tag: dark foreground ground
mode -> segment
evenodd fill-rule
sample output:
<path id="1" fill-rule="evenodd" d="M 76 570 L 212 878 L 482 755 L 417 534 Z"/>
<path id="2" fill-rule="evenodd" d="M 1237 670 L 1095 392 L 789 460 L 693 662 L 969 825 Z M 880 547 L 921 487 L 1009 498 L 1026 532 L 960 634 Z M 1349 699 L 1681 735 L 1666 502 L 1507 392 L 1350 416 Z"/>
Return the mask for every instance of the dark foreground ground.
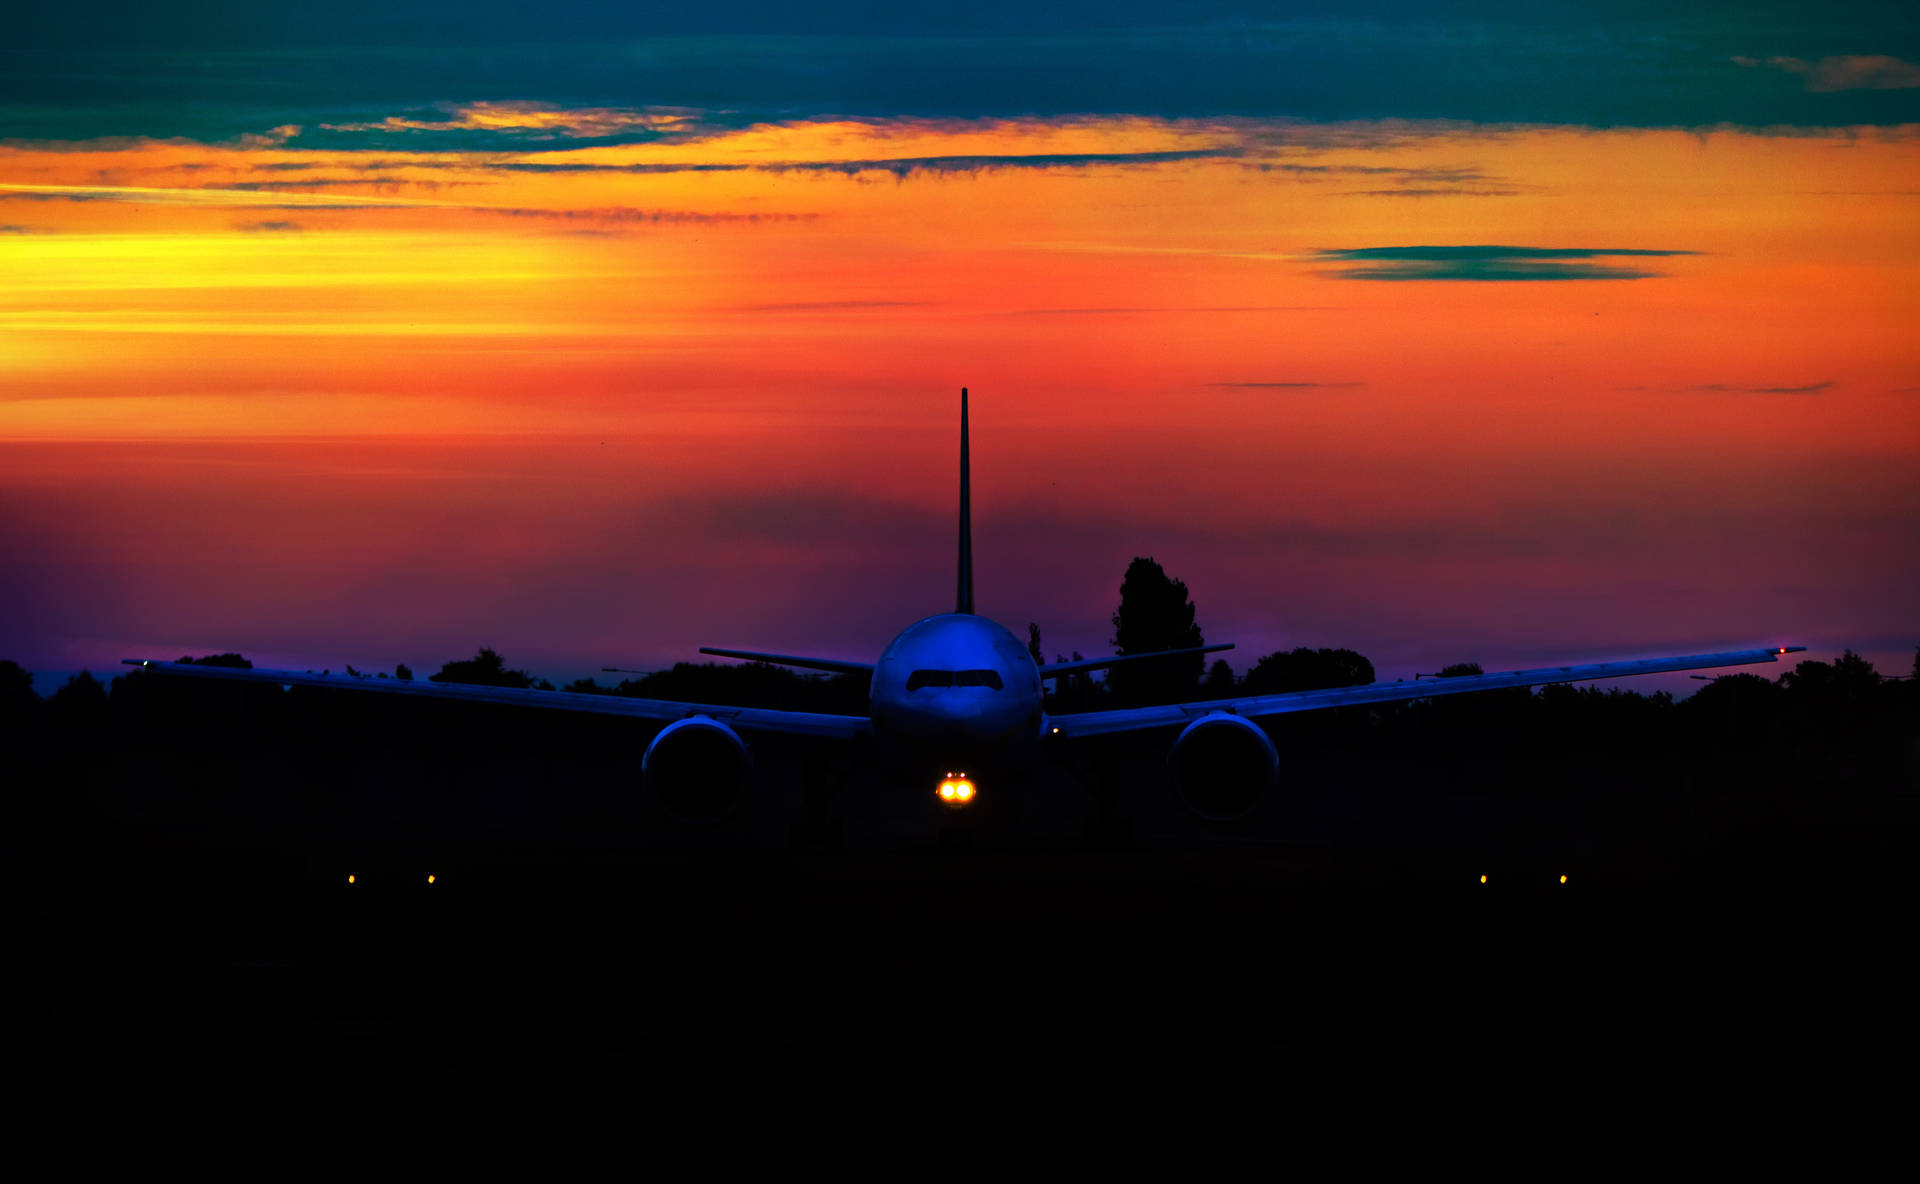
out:
<path id="1" fill-rule="evenodd" d="M 929 786 L 892 785 L 819 750 L 758 745 L 759 784 L 736 820 L 704 831 L 675 826 L 638 786 L 645 736 L 613 721 L 467 710 L 392 711 L 367 699 L 183 694 L 145 703 L 121 690 L 94 715 L 48 716 L 11 735 L 7 951 L 25 976 L 84 981 L 89 1013 L 146 1031 L 280 1031 L 345 1042 L 426 1026 L 460 1041 L 479 1031 L 564 1029 L 589 1043 L 616 1027 L 654 1037 L 682 1022 L 701 1032 L 743 1021 L 818 1028 L 823 1016 L 934 1040 L 958 1011 L 1187 1026 L 1220 1033 L 1274 1015 L 1292 1027 L 1318 1007 L 1449 1024 L 1442 999 L 1507 1010 L 1578 996 L 1582 1016 L 1633 1005 L 1712 1015 L 1751 998 L 1799 1014 L 1784 985 L 1815 977 L 1848 990 L 1910 981 L 1892 969 L 1910 934 L 1920 819 L 1920 749 L 1909 699 L 1885 695 L 1880 713 L 1832 714 L 1815 725 L 1749 714 L 1703 735 L 1643 721 L 1551 716 L 1538 699 L 1425 717 L 1331 716 L 1275 729 L 1284 764 L 1281 789 L 1240 824 L 1214 828 L 1190 817 L 1159 780 L 1167 737 L 1142 737 L 1136 747 L 1065 754 L 1022 784 L 982 783 L 982 811 L 961 830 L 943 825 Z M 802 827 L 801 786 L 824 771 L 846 776 L 829 834 Z M 1099 815 L 1092 785 L 1116 786 L 1114 811 Z M 1580 712 L 1651 710 L 1596 698 Z M 1703 993 L 1703 968 L 1731 979 Z"/>
<path id="2" fill-rule="evenodd" d="M 176 778 L 122 766 L 102 783 L 88 810 L 58 813 L 26 833 L 9 895 L 82 960 L 321 969 L 347 965 L 561 965 L 631 970 L 687 957 L 752 961 L 755 950 L 851 949 L 864 957 L 924 947 L 1002 952 L 1063 941 L 1211 935 L 1268 947 L 1364 918 L 1567 920 L 1615 910 L 1658 930 L 1675 905 L 1758 919 L 1812 908 L 1877 909 L 1913 899 L 1915 794 L 1867 768 L 1823 786 L 1761 767 L 1729 779 L 1697 768 L 1538 769 L 1523 763 L 1464 766 L 1441 776 L 1414 767 L 1325 761 L 1295 768 L 1285 793 L 1233 827 L 1193 821 L 1151 776 L 1142 778 L 1115 817 L 1098 822 L 1092 795 L 1064 774 L 1003 790 L 1024 797 L 955 827 L 909 786 L 857 785 L 841 793 L 829 837 L 802 828 L 796 769 L 775 765 L 738 820 L 690 832 L 633 799 L 631 786 L 539 776 L 537 769 L 508 766 L 432 784 L 402 769 L 353 777 Z"/>

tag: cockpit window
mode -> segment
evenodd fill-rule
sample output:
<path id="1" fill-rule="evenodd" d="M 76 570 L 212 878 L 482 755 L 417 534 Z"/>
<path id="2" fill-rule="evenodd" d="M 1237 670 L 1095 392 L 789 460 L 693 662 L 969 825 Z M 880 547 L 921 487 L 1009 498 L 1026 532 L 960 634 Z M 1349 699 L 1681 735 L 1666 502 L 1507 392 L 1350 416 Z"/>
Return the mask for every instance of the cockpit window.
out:
<path id="1" fill-rule="evenodd" d="M 912 691 L 926 687 L 985 686 L 997 690 L 1003 689 L 1003 682 L 998 672 L 990 669 L 957 671 L 935 670 L 918 670 L 911 673 L 907 682 L 907 690 Z"/>

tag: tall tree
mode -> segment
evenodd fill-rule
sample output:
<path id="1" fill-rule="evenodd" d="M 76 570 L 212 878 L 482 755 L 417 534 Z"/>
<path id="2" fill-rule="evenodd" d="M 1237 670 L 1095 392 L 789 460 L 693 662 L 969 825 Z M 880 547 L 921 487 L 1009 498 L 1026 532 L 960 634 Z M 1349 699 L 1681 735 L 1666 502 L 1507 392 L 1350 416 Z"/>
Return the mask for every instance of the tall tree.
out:
<path id="1" fill-rule="evenodd" d="M 1030 621 L 1028 649 L 1036 665 L 1045 665 L 1044 653 L 1042 645 L 1040 628 L 1037 623 Z"/>
<path id="2" fill-rule="evenodd" d="M 1120 603 L 1111 620 L 1115 631 L 1110 641 L 1118 654 L 1137 654 L 1204 645 L 1203 635 L 1184 582 L 1169 577 L 1151 557 L 1136 557 L 1127 569 L 1120 590 Z M 1122 663 L 1108 670 L 1107 684 L 1117 703 L 1125 705 L 1173 701 L 1194 695 L 1204 664 L 1204 654 L 1188 654 L 1161 660 Z"/>

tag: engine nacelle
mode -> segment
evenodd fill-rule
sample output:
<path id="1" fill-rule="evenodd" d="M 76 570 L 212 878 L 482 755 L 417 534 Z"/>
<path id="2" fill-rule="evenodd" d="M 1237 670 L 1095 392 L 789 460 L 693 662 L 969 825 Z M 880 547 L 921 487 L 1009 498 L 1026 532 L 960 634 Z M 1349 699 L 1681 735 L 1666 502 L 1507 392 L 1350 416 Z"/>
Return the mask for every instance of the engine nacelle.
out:
<path id="1" fill-rule="evenodd" d="M 1213 711 L 1193 721 L 1178 736 L 1169 755 L 1168 770 L 1174 791 L 1195 814 L 1210 821 L 1227 822 L 1243 817 L 1263 795 L 1273 790 L 1278 782 L 1279 758 L 1272 740 L 1258 725 L 1239 715 Z"/>
<path id="2" fill-rule="evenodd" d="M 752 761 L 744 740 L 725 723 L 707 716 L 694 716 L 674 722 L 659 732 L 648 746 L 642 760 L 642 774 L 648 788 L 675 819 L 688 824 L 703 825 L 719 822 L 733 812 L 748 790 L 752 777 Z"/>

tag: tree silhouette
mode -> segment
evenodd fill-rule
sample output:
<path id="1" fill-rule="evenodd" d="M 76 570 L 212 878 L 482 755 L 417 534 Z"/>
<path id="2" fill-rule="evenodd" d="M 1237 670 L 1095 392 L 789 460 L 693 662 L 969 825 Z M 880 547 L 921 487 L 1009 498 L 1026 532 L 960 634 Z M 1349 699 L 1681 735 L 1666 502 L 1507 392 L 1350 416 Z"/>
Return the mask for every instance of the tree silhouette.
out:
<path id="1" fill-rule="evenodd" d="M 1784 691 L 1781 684 L 1749 672 L 1740 672 L 1711 678 L 1682 705 L 1692 732 L 1730 742 L 1745 739 L 1760 742 L 1772 733 Z"/>
<path id="2" fill-rule="evenodd" d="M 429 681 L 438 682 L 526 689 L 536 687 L 536 680 L 526 672 L 506 668 L 502 657 L 489 648 L 482 647 L 473 659 L 445 663 L 438 674 L 430 676 Z"/>
<path id="3" fill-rule="evenodd" d="M 623 681 L 611 693 L 623 696 L 685 702 L 837 713 L 860 713 L 867 709 L 868 680 L 865 675 L 811 676 L 768 663 L 680 663 L 666 670 Z"/>
<path id="4" fill-rule="evenodd" d="M 1242 680 L 1241 689 L 1246 694 L 1272 694 L 1372 684 L 1376 677 L 1373 665 L 1367 658 L 1349 649 L 1310 648 L 1300 647 L 1290 651 L 1279 651 L 1261 658 Z"/>
<path id="5" fill-rule="evenodd" d="M 184 656 L 178 660 L 182 664 L 243 669 L 252 669 L 254 664 L 239 653 L 223 653 L 203 657 L 196 659 L 190 656 Z"/>
<path id="6" fill-rule="evenodd" d="M 1801 661 L 1793 670 L 1781 674 L 1780 684 L 1791 694 L 1832 709 L 1858 709 L 1873 701 L 1882 679 L 1870 662 L 1848 648 L 1831 664 L 1818 661 Z"/>
<path id="7" fill-rule="evenodd" d="M 26 721 L 40 710 L 41 700 L 32 688 L 33 675 L 11 660 L 0 661 L 0 729 L 17 724 L 24 727 Z"/>
<path id="8" fill-rule="evenodd" d="M 39 696 L 32 689 L 33 674 L 11 660 L 0 660 L 0 705 L 10 708 L 29 701 L 39 703 Z"/>
<path id="9" fill-rule="evenodd" d="M 1045 661 L 1041 638 L 1041 632 L 1037 623 L 1030 622 L 1028 649 L 1036 665 L 1044 665 Z"/>
<path id="10" fill-rule="evenodd" d="M 1204 638 L 1185 584 L 1169 577 L 1151 557 L 1136 557 L 1127 569 L 1120 590 L 1120 603 L 1111 620 L 1115 631 L 1110 641 L 1118 654 L 1137 654 L 1204 645 Z M 1126 705 L 1179 700 L 1194 695 L 1204 664 L 1204 655 L 1190 654 L 1158 660 L 1122 663 L 1108 670 L 1107 684 L 1115 702 Z"/>
<path id="11" fill-rule="evenodd" d="M 104 713 L 108 700 L 106 687 L 88 671 L 83 670 L 73 676 L 48 699 L 47 705 L 59 720 L 70 723 L 98 720 Z"/>
<path id="12" fill-rule="evenodd" d="M 1202 691 L 1206 698 L 1213 699 L 1231 697 L 1236 689 L 1236 682 L 1230 664 L 1224 659 L 1216 659 L 1209 669 Z"/>

